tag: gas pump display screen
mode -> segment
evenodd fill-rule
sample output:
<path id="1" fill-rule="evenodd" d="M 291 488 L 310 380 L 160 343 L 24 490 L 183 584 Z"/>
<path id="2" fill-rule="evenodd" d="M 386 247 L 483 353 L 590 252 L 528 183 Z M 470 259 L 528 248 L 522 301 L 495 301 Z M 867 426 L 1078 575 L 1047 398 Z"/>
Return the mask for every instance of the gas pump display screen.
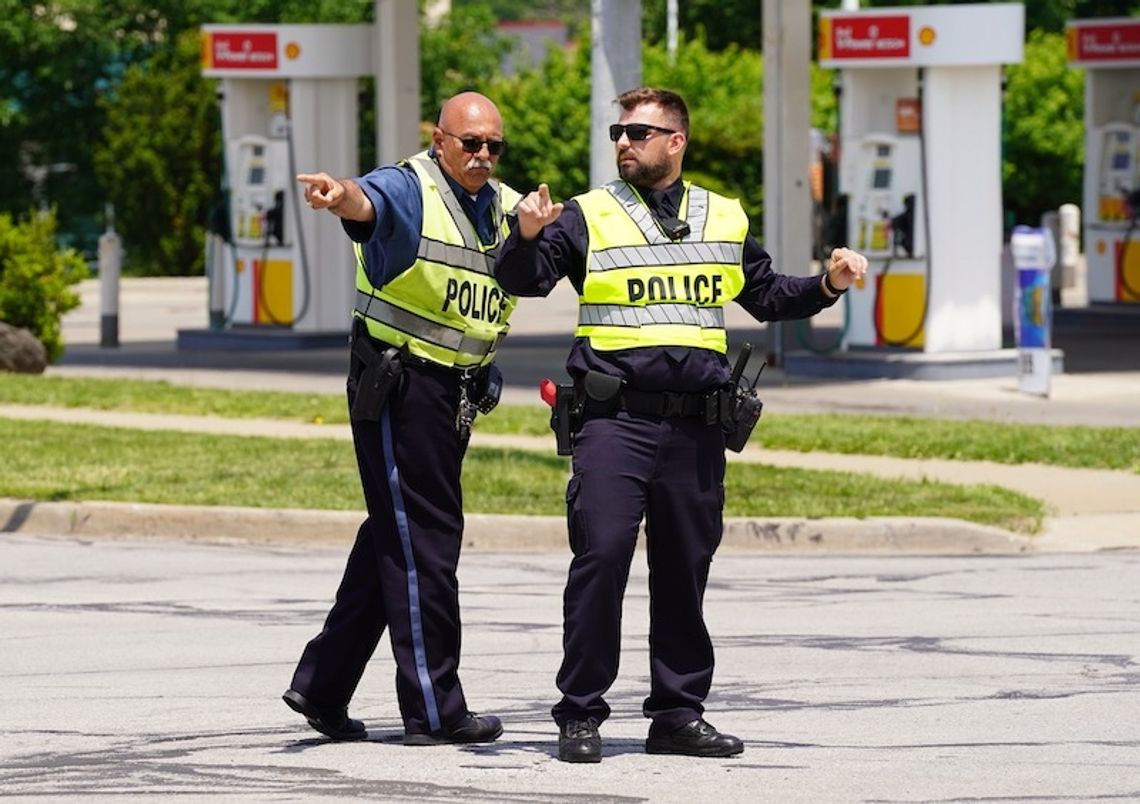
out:
<path id="1" fill-rule="evenodd" d="M 248 175 L 248 179 L 247 184 L 254 186 L 264 184 L 265 170 L 263 166 L 255 166 L 250 168 Z"/>
<path id="2" fill-rule="evenodd" d="M 886 189 L 890 187 L 891 170 L 888 168 L 878 168 L 873 171 L 872 180 L 872 189 Z"/>
<path id="3" fill-rule="evenodd" d="M 1130 155 L 1126 152 L 1118 152 L 1113 154 L 1111 168 L 1113 170 L 1121 171 L 1128 169 L 1130 162 Z"/>

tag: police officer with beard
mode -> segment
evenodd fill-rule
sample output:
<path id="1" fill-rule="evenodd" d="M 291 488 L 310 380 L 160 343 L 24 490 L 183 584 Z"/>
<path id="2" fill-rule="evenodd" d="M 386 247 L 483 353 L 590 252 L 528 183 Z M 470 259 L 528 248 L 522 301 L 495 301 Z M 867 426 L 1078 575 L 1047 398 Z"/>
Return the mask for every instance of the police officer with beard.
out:
<path id="1" fill-rule="evenodd" d="M 705 722 L 703 702 L 711 686 L 715 658 L 701 609 L 711 561 L 722 535 L 725 436 L 721 421 L 710 421 L 708 399 L 725 387 L 730 374 L 723 305 L 734 300 L 761 322 L 805 318 L 832 304 L 867 268 L 865 257 L 842 247 L 833 251 L 822 277 L 794 277 L 773 272 L 771 256 L 751 237 L 741 204 L 683 180 L 681 167 L 690 128 L 684 99 L 668 90 L 640 88 L 621 95 L 619 122 L 609 127 L 621 179 L 561 203 L 553 203 L 545 184 L 519 202 L 518 221 L 496 263 L 495 276 L 506 291 L 521 296 L 544 296 L 565 276 L 579 293 L 579 322 L 567 365 L 583 407 L 573 446 L 572 473 L 566 495 L 572 557 L 564 597 L 564 656 L 556 681 L 563 696 L 551 712 L 560 729 L 558 758 L 574 763 L 601 760 L 600 724 L 611 714 L 604 697 L 618 673 L 622 601 L 641 520 L 645 517 L 650 577 L 650 690 L 642 711 L 650 721 L 646 752 L 722 757 L 741 753 L 744 743 Z"/>
<path id="2" fill-rule="evenodd" d="M 490 742 L 502 733 L 500 718 L 470 713 L 458 676 L 461 628 L 456 573 L 463 527 L 460 475 L 469 427 L 477 411 L 493 407 L 493 358 L 517 299 L 504 294 L 492 276 L 493 259 L 508 230 L 504 211 L 513 209 L 520 195 L 490 177 L 505 147 L 500 113 L 488 97 L 465 91 L 444 103 L 429 150 L 356 179 L 335 179 L 324 173 L 299 175 L 309 205 L 340 217 L 357 254 L 356 289 L 348 394 L 356 455 L 368 513 L 360 528 L 333 605 L 320 632 L 306 645 L 284 700 L 316 730 L 337 741 L 366 738 L 364 724 L 348 717 L 347 706 L 386 627 L 390 631 L 405 745 Z"/>

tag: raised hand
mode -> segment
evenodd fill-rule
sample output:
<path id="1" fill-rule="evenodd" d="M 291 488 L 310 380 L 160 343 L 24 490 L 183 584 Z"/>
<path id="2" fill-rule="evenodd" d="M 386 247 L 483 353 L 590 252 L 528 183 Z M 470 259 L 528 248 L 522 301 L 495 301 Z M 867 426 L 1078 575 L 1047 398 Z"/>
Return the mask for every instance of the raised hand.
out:
<path id="1" fill-rule="evenodd" d="M 542 182 L 537 190 L 531 192 L 519 202 L 516 208 L 518 218 L 520 235 L 523 239 L 530 240 L 538 236 L 544 226 L 556 220 L 563 210 L 563 202 L 552 203 L 550 196 L 548 185 Z"/>
<path id="2" fill-rule="evenodd" d="M 861 254 L 845 247 L 838 247 L 832 251 L 827 269 L 830 282 L 836 289 L 843 290 L 865 277 L 868 264 L 867 258 Z"/>

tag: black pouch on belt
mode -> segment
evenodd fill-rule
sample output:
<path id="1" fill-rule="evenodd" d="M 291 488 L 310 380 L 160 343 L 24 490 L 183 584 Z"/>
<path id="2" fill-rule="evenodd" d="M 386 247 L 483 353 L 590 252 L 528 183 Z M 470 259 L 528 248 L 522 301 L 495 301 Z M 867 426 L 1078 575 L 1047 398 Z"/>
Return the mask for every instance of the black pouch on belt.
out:
<path id="1" fill-rule="evenodd" d="M 621 378 L 593 370 L 589 370 L 584 377 L 582 383 L 582 389 L 586 397 L 588 410 L 610 415 L 620 409 L 621 401 L 621 393 L 624 382 Z"/>
<path id="2" fill-rule="evenodd" d="M 355 420 L 377 421 L 403 370 L 402 356 L 406 348 L 389 347 L 381 351 L 370 337 L 354 331 L 352 346 L 352 355 L 363 367 L 357 379 L 355 394 L 350 409 L 350 417 Z"/>

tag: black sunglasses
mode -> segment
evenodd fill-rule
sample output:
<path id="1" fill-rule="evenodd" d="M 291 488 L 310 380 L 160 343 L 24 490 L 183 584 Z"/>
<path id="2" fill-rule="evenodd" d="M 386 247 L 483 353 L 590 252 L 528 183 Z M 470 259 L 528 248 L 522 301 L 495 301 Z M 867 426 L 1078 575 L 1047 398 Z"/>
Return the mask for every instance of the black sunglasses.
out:
<path id="1" fill-rule="evenodd" d="M 628 124 L 612 124 L 609 128 L 609 136 L 612 142 L 617 142 L 624 132 L 630 141 L 642 141 L 647 139 L 651 131 L 655 131 L 665 133 L 678 133 L 674 130 L 665 128 L 649 124 L 637 123 L 632 123 Z"/>
<path id="2" fill-rule="evenodd" d="M 483 140 L 473 137 L 461 137 L 441 129 L 442 132 L 460 141 L 464 152 L 472 154 L 477 154 L 481 149 L 483 145 L 486 145 L 488 152 L 491 156 L 498 156 L 502 154 L 506 148 L 507 144 L 505 140 Z"/>

